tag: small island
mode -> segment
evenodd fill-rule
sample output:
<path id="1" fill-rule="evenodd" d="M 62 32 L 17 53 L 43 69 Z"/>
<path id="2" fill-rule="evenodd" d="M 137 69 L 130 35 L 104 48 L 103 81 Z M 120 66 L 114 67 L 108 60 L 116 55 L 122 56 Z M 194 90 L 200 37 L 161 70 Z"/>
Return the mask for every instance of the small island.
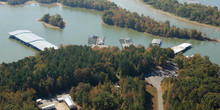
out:
<path id="1" fill-rule="evenodd" d="M 48 14 L 46 14 L 40 19 L 37 21 L 41 22 L 46 26 L 52 28 L 58 28 L 63 29 L 64 28 L 66 23 L 65 22 L 62 17 L 58 14 L 51 16 L 50 16 L 49 12 Z"/>

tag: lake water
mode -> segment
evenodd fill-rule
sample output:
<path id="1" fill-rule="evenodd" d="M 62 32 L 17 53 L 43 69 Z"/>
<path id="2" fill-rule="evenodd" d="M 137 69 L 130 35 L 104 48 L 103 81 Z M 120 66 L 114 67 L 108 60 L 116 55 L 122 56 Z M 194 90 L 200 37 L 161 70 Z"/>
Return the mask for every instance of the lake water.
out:
<path id="1" fill-rule="evenodd" d="M 102 13 L 97 11 L 78 8 L 62 7 L 61 6 L 45 5 L 32 4 L 30 5 L 12 6 L 0 5 L 0 43 L 0 63 L 5 62 L 9 62 L 16 61 L 25 57 L 35 55 L 36 51 L 32 49 L 27 47 L 20 43 L 14 40 L 8 38 L 8 32 L 14 31 L 20 29 L 27 29 L 40 36 L 44 38 L 48 41 L 58 46 L 61 44 L 66 45 L 70 44 L 81 45 L 87 45 L 88 37 L 94 34 L 105 37 L 106 38 L 105 43 L 106 45 L 117 46 L 121 46 L 118 40 L 122 37 L 131 37 L 135 45 L 141 44 L 147 47 L 153 39 L 159 37 L 153 37 L 133 30 L 120 28 L 106 25 L 102 24 L 101 15 Z M 204 42 L 193 40 L 174 39 L 160 38 L 163 42 L 162 47 L 171 47 L 180 44 L 184 42 L 188 42 L 192 44 L 193 48 L 186 52 L 185 55 L 191 55 L 195 53 L 199 53 L 203 55 L 208 55 L 213 62 L 220 64 L 220 59 L 217 57 L 220 56 L 220 44 L 217 44 L 209 42 Z M 132 11 L 136 11 L 145 15 L 149 15 L 158 20 L 162 20 L 171 19 L 171 23 L 181 27 L 188 27 L 201 29 L 213 37 L 217 37 L 220 35 L 220 31 L 218 30 L 208 28 L 204 28 L 183 22 L 177 20 L 175 21 L 170 17 L 154 12 L 144 7 L 133 0 L 130 2 L 126 8 Z M 58 29 L 51 29 L 36 21 L 40 18 L 46 13 L 55 14 L 60 14 L 64 19 L 67 23 L 66 27 L 62 30 Z M 126 0 L 115 0 L 122 7 Z M 147 13 L 151 12 L 151 14 Z"/>

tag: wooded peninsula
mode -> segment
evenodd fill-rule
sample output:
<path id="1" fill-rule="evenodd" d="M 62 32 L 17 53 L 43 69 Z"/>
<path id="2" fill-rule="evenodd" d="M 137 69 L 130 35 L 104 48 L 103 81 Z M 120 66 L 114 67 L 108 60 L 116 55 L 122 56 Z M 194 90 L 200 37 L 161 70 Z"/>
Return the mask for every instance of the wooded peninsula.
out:
<path id="1" fill-rule="evenodd" d="M 167 12 L 174 14 L 178 16 L 186 18 L 192 21 L 196 21 L 197 22 L 206 24 L 218 27 L 220 26 L 220 12 L 216 6 L 214 7 L 202 5 L 197 3 L 195 4 L 191 4 L 186 3 L 182 4 L 177 1 L 179 0 L 142 0 L 146 3 L 156 8 L 164 11 Z"/>

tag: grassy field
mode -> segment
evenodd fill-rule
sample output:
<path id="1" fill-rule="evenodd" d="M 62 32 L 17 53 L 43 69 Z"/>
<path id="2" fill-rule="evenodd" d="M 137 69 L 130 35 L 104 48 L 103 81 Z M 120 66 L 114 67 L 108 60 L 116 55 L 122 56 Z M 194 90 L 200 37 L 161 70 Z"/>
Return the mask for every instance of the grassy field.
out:
<path id="1" fill-rule="evenodd" d="M 150 100 L 152 104 L 150 108 L 153 110 L 158 110 L 158 98 L 157 89 L 150 84 L 150 83 L 146 81 L 147 85 L 146 83 L 146 90 L 148 94 L 148 98 L 149 96 L 150 98 L 149 102 Z"/>

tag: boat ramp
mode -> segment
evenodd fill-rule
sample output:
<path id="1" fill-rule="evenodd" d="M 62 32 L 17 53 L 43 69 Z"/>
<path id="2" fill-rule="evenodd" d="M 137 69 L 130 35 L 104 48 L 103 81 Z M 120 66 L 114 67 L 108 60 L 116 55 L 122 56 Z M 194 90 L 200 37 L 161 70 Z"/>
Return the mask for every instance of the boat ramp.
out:
<path id="1" fill-rule="evenodd" d="M 9 34 L 9 38 L 14 39 L 18 41 L 27 46 L 31 47 L 36 50 L 38 51 L 42 51 L 46 48 L 51 48 L 58 49 L 58 47 L 53 44 L 52 44 L 48 42 L 44 39 L 32 33 L 31 31 L 27 30 L 16 30 L 18 31 L 14 31 L 7 34 Z"/>
<path id="2" fill-rule="evenodd" d="M 192 47 L 190 46 L 193 44 L 187 43 L 183 43 L 177 46 L 175 46 L 171 48 L 174 52 L 176 54 L 181 53 L 179 52 L 183 52 Z"/>

